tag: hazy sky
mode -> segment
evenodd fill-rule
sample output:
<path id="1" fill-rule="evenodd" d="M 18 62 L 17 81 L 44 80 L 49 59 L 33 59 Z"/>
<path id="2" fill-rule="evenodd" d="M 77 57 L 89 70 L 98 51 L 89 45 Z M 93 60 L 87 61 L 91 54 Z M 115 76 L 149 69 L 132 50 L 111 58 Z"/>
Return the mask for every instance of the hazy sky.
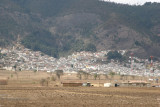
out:
<path id="1" fill-rule="evenodd" d="M 106 0 L 104 1 L 109 1 L 114 2 L 128 4 L 138 4 L 136 3 L 140 4 L 144 4 L 146 2 L 159 2 L 160 4 L 160 0 Z"/>

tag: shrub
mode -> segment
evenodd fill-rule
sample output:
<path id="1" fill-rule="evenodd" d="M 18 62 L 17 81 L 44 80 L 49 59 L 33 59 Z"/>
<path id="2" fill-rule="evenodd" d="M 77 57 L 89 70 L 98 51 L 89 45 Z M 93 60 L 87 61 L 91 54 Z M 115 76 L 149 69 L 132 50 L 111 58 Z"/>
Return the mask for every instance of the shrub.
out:
<path id="1" fill-rule="evenodd" d="M 48 80 L 44 79 L 41 79 L 40 82 L 41 86 L 46 86 L 44 85 L 48 86 Z"/>
<path id="2" fill-rule="evenodd" d="M 51 78 L 51 81 L 56 81 L 56 79 L 53 75 Z"/>

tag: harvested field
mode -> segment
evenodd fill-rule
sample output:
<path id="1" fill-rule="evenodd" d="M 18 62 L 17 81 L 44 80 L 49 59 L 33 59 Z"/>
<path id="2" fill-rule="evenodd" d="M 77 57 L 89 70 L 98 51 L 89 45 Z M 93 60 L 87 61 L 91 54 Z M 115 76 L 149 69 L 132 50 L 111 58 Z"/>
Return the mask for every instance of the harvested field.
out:
<path id="1" fill-rule="evenodd" d="M 18 79 L 17 76 L 12 72 L 8 72 L 2 71 L 4 72 L 0 72 L 0 78 L 5 77 L 5 78 L 10 77 L 8 81 L 8 85 L 0 85 L 0 107 L 160 107 L 160 88 L 144 88 L 136 87 L 138 88 L 122 87 L 116 87 L 118 88 L 112 87 L 108 88 L 100 87 L 64 87 L 60 86 L 60 81 L 49 81 L 49 85 L 47 86 L 41 86 L 39 82 L 42 78 L 46 78 L 50 76 L 51 75 L 43 72 L 40 72 L 36 74 L 32 72 L 20 72 L 18 75 Z M 91 82 L 98 82 L 93 80 L 92 80 Z M 13 76 L 12 77 L 9 75 L 13 74 Z"/>
<path id="2" fill-rule="evenodd" d="M 10 107 L 33 107 L 37 106 L 42 107 L 65 107 L 63 106 L 70 107 L 83 107 L 81 106 L 90 107 L 159 107 L 160 105 L 159 101 L 160 97 L 160 92 L 158 88 L 95 88 L 91 87 L 87 88 L 86 87 L 68 88 L 58 87 L 56 88 L 46 87 L 2 87 L 0 89 L 0 104 L 1 106 Z"/>

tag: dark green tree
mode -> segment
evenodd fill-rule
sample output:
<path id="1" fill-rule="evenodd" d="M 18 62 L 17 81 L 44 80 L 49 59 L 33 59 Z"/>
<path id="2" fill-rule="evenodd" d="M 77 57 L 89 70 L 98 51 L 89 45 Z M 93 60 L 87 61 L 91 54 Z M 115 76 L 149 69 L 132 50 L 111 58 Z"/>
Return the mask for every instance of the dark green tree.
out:
<path id="1" fill-rule="evenodd" d="M 97 79 L 98 75 L 96 72 L 94 75 L 93 74 L 95 81 Z"/>
<path id="2" fill-rule="evenodd" d="M 123 56 L 121 55 L 122 54 L 117 51 L 111 51 L 107 53 L 107 59 L 110 60 L 112 59 L 117 60 L 122 60 Z"/>

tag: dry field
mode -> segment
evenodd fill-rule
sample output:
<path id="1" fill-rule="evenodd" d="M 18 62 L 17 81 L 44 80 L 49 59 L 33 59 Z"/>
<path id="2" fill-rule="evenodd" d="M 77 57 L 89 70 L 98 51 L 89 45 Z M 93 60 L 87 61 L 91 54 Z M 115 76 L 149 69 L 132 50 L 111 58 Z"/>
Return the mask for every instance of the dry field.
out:
<path id="1" fill-rule="evenodd" d="M 26 71 L 18 73 L 18 79 L 15 73 L 14 72 L 4 71 L 0 71 L 0 78 L 9 78 L 8 83 L 8 85 L 2 86 L 4 85 L 0 85 L 0 107 L 160 107 L 160 88 L 121 88 L 109 87 L 111 88 L 95 87 L 62 87 L 60 86 L 56 87 L 55 85 L 59 85 L 60 81 L 51 81 L 49 82 L 49 86 L 41 86 L 39 83 L 40 79 L 49 77 L 51 75 L 44 72 L 35 73 Z M 68 79 L 72 79 L 71 78 L 67 76 Z M 75 76 L 74 79 L 76 79 Z"/>

